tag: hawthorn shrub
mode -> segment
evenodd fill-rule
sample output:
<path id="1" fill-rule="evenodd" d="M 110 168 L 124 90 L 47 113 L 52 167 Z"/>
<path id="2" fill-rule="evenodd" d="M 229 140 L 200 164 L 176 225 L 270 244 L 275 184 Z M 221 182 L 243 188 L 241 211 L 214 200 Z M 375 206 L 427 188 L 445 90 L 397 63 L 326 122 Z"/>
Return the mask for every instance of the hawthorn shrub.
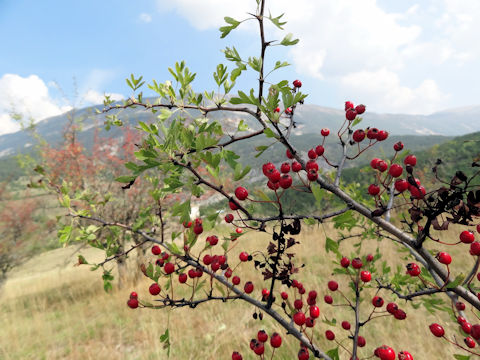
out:
<path id="1" fill-rule="evenodd" d="M 268 83 L 270 73 L 287 66 L 287 62 L 267 60 L 268 50 L 273 46 L 293 46 L 299 41 L 288 34 L 280 41 L 269 40 L 265 31 L 265 21 L 282 30 L 285 23 L 281 16 L 267 15 L 265 0 L 256 0 L 257 10 L 240 21 L 226 16 L 226 25 L 220 28 L 222 38 L 250 18 L 258 23 L 261 48 L 258 57 L 241 55 L 234 46 L 223 50 L 231 71 L 223 64 L 218 65 L 213 75 L 218 91 L 195 92 L 192 85 L 195 76 L 182 61 L 169 69 L 173 79 L 164 83 L 154 81 L 146 86 L 158 95 L 154 100 L 145 98 L 142 92 L 145 82 L 133 75 L 126 82 L 135 94 L 121 104 L 105 98 L 106 127 L 123 126 L 122 111 L 128 108 L 142 108 L 155 114 L 158 120 L 150 123 L 139 122 L 137 127 L 144 135 L 135 145 L 134 159 L 125 163 L 125 174 L 116 178 L 124 193 L 134 192 L 143 181 L 149 181 L 152 187 L 140 195 L 150 200 L 130 219 L 107 218 L 101 211 L 112 199 L 104 193 L 86 195 L 67 180 L 60 184 L 52 177 L 41 183 L 57 193 L 63 206 L 68 210 L 66 226 L 59 232 L 64 240 L 77 239 L 106 250 L 106 259 L 92 268 L 102 268 L 105 284 L 112 280 L 110 262 L 126 256 L 133 250 L 148 243 L 152 254 L 138 269 L 151 280 L 150 288 L 133 290 L 126 304 L 131 308 L 201 308 L 202 303 L 243 301 L 251 305 L 253 318 L 261 322 L 268 315 L 278 327 L 267 331 L 260 325 L 249 344 L 237 344 L 230 355 L 233 360 L 258 357 L 272 359 L 285 341 L 298 341 L 298 352 L 288 358 L 357 359 L 375 357 L 384 360 L 428 359 L 428 354 L 414 354 L 389 343 L 389 329 L 384 330 L 384 343 L 369 343 L 368 325 L 388 317 L 400 322 L 410 315 L 401 307 L 409 300 L 419 311 L 446 311 L 459 326 L 458 333 L 447 333 L 441 323 L 426 324 L 420 333 L 431 332 L 431 341 L 438 337 L 458 348 L 457 359 L 469 359 L 480 354 L 475 348 L 480 339 L 480 324 L 476 324 L 480 308 L 479 241 L 480 189 L 474 184 L 478 171 L 467 177 L 460 169 L 447 177 L 439 174 L 440 160 L 434 167 L 429 185 L 423 185 L 416 176 L 417 159 L 399 142 L 394 145 L 394 156 L 389 159 L 371 158 L 371 183 L 365 186 L 341 181 L 345 165 L 390 136 L 385 129 L 360 127 L 366 105 L 345 102 L 345 119 L 340 129 L 324 128 L 318 136 L 318 145 L 305 154 L 298 151 L 290 136 L 296 125 L 295 113 L 307 97 L 300 80 Z M 298 280 L 298 274 L 311 264 L 302 262 L 296 255 L 300 245 L 297 239 L 303 228 L 331 221 L 338 232 L 336 239 L 326 238 L 325 248 L 318 248 L 319 256 L 331 256 L 331 277 L 322 280 L 326 287 L 318 289 Z M 257 146 L 252 156 L 268 155 L 272 145 L 279 143 L 284 147 L 284 160 L 276 164 L 266 161 L 259 169 L 261 180 L 247 178 L 251 168 L 242 164 L 230 146 L 254 137 L 262 138 L 265 145 Z M 361 246 L 381 239 L 396 243 L 403 268 L 391 269 L 388 259 L 383 259 L 379 244 L 375 253 L 365 253 Z M 207 192 L 222 199 L 199 216 L 191 218 L 191 207 Z M 253 71 L 259 79 L 254 89 L 233 93 L 237 79 L 247 71 Z M 351 321 L 322 318 L 322 308 L 340 306 L 351 310 Z M 255 244 L 255 251 L 248 253 L 242 246 L 253 232 L 267 233 L 272 239 L 267 243 Z M 142 240 L 112 251 L 115 237 L 127 233 Z M 315 206 L 303 214 L 290 205 L 301 197 L 313 198 Z M 334 136 L 343 150 L 339 161 L 334 160 L 325 140 Z M 459 230 L 456 243 L 443 239 L 441 233 L 452 225 Z M 215 119 L 210 116 L 219 112 L 241 117 L 234 130 L 226 118 Z M 447 244 L 461 247 L 465 257 L 455 260 L 445 249 Z M 355 241 L 356 254 L 345 254 L 341 249 L 341 241 Z M 469 273 L 455 272 L 450 266 L 457 261 L 468 265 Z M 103 231 L 111 232 L 111 241 L 97 241 Z M 170 349 L 168 328 L 160 339 Z M 166 222 L 181 224 L 181 228 L 167 231 Z M 245 275 L 246 268 L 255 269 L 255 277 Z M 176 202 L 168 204 L 172 196 L 178 196 Z M 79 263 L 88 264 L 87 259 L 81 258 Z"/>

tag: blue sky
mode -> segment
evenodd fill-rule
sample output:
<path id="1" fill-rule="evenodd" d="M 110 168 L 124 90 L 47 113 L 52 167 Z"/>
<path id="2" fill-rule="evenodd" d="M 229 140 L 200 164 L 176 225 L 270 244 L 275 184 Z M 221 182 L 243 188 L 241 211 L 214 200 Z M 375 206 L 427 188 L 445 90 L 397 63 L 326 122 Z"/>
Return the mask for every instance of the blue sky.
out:
<path id="1" fill-rule="evenodd" d="M 131 95 L 123 80 L 131 73 L 142 74 L 147 81 L 154 79 L 162 82 L 170 79 L 167 68 L 179 60 L 185 60 L 192 71 L 197 72 L 196 90 L 215 90 L 211 75 L 218 63 L 224 61 L 220 49 L 234 44 L 245 57 L 258 54 L 258 43 L 253 22 L 247 23 L 226 39 L 220 39 L 218 29 L 226 15 L 240 19 L 255 8 L 255 0 L 162 0 L 116 1 L 0 0 L 0 32 L 3 36 L 0 58 L 0 134 L 15 131 L 18 127 L 9 114 L 14 110 L 37 120 L 63 112 L 73 106 L 84 106 L 100 102 L 104 92 L 111 93 L 120 98 Z M 299 0 L 295 1 L 275 0 L 266 3 L 274 16 L 286 12 L 287 30 L 302 40 L 293 48 L 276 47 L 271 51 L 269 60 L 287 60 L 293 65 L 283 70 L 270 80 L 300 78 L 303 82 L 305 92 L 309 93 L 308 103 L 340 108 L 345 100 L 366 103 L 370 111 L 397 113 L 430 113 L 444 109 L 478 104 L 480 47 L 477 37 L 480 32 L 480 0 L 402 0 Z M 280 39 L 284 35 L 268 26 L 268 39 Z M 244 89 L 256 79 L 250 74 L 237 85 Z"/>

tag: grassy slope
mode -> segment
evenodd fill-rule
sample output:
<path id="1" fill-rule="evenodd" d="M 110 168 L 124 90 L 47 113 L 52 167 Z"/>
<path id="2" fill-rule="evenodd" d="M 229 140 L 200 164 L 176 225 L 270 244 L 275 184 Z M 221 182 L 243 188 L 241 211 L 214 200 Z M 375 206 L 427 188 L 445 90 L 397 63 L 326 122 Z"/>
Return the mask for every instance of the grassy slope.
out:
<path id="1" fill-rule="evenodd" d="M 166 355 L 159 341 L 159 336 L 164 332 L 170 318 L 172 349 L 171 359 L 228 359 L 233 349 L 241 351 L 245 359 L 255 359 L 248 347 L 249 340 L 261 328 L 270 333 L 276 330 L 268 318 L 261 322 L 251 319 L 252 309 L 241 303 L 221 305 L 216 303 L 202 305 L 196 311 L 188 309 L 166 310 L 129 309 L 125 304 L 129 292 L 134 289 L 146 300 L 153 299 L 148 293 L 149 279 L 143 280 L 133 288 L 120 291 L 116 290 L 111 294 L 104 294 L 99 272 L 90 272 L 87 267 L 72 267 L 76 260 L 73 247 L 50 251 L 33 258 L 13 274 L 4 287 L 0 300 L 1 311 L 0 318 L 0 359 L 167 359 Z M 422 309 L 414 311 L 409 305 L 399 302 L 408 315 L 407 319 L 401 322 L 390 318 L 373 321 L 362 334 L 368 339 L 366 348 L 359 350 L 362 358 L 370 356 L 374 345 L 393 344 L 396 350 L 409 349 L 416 359 L 451 359 L 453 353 L 460 353 L 444 342 L 429 335 L 427 325 L 434 321 L 444 322 L 447 316 L 443 313 L 436 316 L 429 315 Z M 310 265 L 301 271 L 297 279 L 302 280 L 308 290 L 315 288 L 319 293 L 320 300 L 326 293 L 326 282 L 330 279 L 331 265 L 324 251 L 324 233 L 334 237 L 331 226 L 326 225 L 305 230 L 300 237 L 299 254 L 301 261 Z M 378 244 L 384 258 L 389 260 L 391 265 L 400 264 L 404 265 L 406 261 L 399 259 L 392 244 L 384 240 L 380 243 L 374 242 L 364 246 L 363 252 L 373 252 Z M 321 314 L 329 318 L 336 317 L 339 322 L 352 319 L 352 314 L 340 307 L 333 308 L 320 301 Z M 334 347 L 322 337 L 326 329 L 334 329 L 339 339 L 346 337 L 345 331 L 321 323 L 316 326 L 315 336 L 321 347 L 328 349 Z M 262 235 L 248 235 L 239 240 L 247 251 L 259 246 L 267 246 L 269 238 Z M 277 354 L 276 359 L 290 359 L 298 351 L 296 341 L 289 339 Z M 89 260 L 100 259 L 100 254 L 91 249 L 82 251 Z M 341 253 L 354 254 L 354 248 L 346 242 L 341 244 Z M 242 279 L 253 278 L 253 270 L 249 267 L 241 270 Z M 470 258 L 460 264 L 454 255 L 453 269 L 471 263 Z M 365 301 L 363 318 L 367 316 L 372 307 Z M 453 249 L 449 249 L 453 255 L 466 248 Z M 447 334 L 452 334 L 455 326 L 447 327 Z M 449 230 L 448 237 L 457 237 L 453 230 Z M 386 301 L 394 300 L 383 293 Z M 343 302 L 334 294 L 336 303 Z M 344 352 L 340 359 L 349 359 Z M 255 281 L 257 290 L 261 285 Z"/>

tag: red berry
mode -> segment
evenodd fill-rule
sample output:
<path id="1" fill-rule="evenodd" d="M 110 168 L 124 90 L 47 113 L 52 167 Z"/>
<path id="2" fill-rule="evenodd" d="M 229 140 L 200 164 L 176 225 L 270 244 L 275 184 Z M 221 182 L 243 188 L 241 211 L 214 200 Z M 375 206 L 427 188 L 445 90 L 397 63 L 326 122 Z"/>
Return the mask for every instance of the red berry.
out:
<path id="1" fill-rule="evenodd" d="M 300 311 L 298 312 L 297 312 L 293 315 L 293 319 L 296 325 L 302 326 L 305 322 L 306 318 L 304 313 Z"/>
<path id="2" fill-rule="evenodd" d="M 179 275 L 179 282 L 182 283 L 186 283 L 187 279 L 187 275 L 184 273 L 183 273 Z"/>
<path id="3" fill-rule="evenodd" d="M 310 317 L 315 319 L 319 317 L 320 315 L 320 310 L 318 306 L 314 305 L 309 307 L 311 308 L 309 309 L 310 313 Z"/>
<path id="4" fill-rule="evenodd" d="M 298 171 L 302 170 L 302 166 L 299 162 L 295 161 L 292 164 L 292 171 L 295 172 L 300 172 Z"/>
<path id="5" fill-rule="evenodd" d="M 398 310 L 398 308 L 397 304 L 396 304 L 392 302 L 392 303 L 387 304 L 387 305 L 386 309 L 388 313 L 393 314 Z"/>
<path id="6" fill-rule="evenodd" d="M 291 115 L 293 112 L 292 108 L 288 107 L 289 108 L 285 109 L 285 113 L 288 115 Z"/>
<path id="7" fill-rule="evenodd" d="M 280 169 L 282 173 L 289 173 L 291 168 L 289 163 L 288 162 L 284 162 L 283 164 L 282 162 L 281 168 L 282 169 Z"/>
<path id="8" fill-rule="evenodd" d="M 262 288 L 262 298 L 265 299 L 270 295 L 270 291 L 268 289 L 264 288 L 263 290 Z"/>
<path id="9" fill-rule="evenodd" d="M 480 225 L 479 223 L 476 227 L 477 232 L 480 233 Z"/>
<path id="10" fill-rule="evenodd" d="M 366 341 L 364 337 L 362 336 L 358 336 L 357 343 L 358 346 L 360 347 L 364 347 L 366 345 Z"/>
<path id="11" fill-rule="evenodd" d="M 359 115 L 364 113 L 366 109 L 366 106 L 362 104 L 360 104 L 355 107 L 355 110 Z"/>
<path id="12" fill-rule="evenodd" d="M 407 351 L 401 351 L 398 355 L 398 360 L 414 360 L 412 355 Z"/>
<path id="13" fill-rule="evenodd" d="M 190 221 L 186 222 L 183 222 L 182 225 L 186 228 L 190 228 L 192 224 L 192 222 Z"/>
<path id="14" fill-rule="evenodd" d="M 388 165 L 385 161 L 381 160 L 377 163 L 377 170 L 380 170 L 378 171 L 383 172 L 387 170 L 388 166 Z"/>
<path id="15" fill-rule="evenodd" d="M 149 290 L 150 294 L 155 296 L 159 294 L 161 290 L 160 286 L 156 283 L 152 283 L 154 284 L 150 285 Z"/>
<path id="16" fill-rule="evenodd" d="M 480 256 L 480 242 L 476 241 L 470 245 L 470 254 L 474 256 Z"/>
<path id="17" fill-rule="evenodd" d="M 263 343 L 267 341 L 268 339 L 268 335 L 264 330 L 260 330 L 257 334 L 257 337 L 258 341 L 263 342 Z"/>
<path id="18" fill-rule="evenodd" d="M 275 113 L 279 113 L 280 111 L 280 107 L 276 107 L 274 110 Z"/>
<path id="19" fill-rule="evenodd" d="M 264 344 L 262 342 L 258 342 L 254 344 L 254 349 L 253 349 L 256 355 L 262 355 L 264 352 Z"/>
<path id="20" fill-rule="evenodd" d="M 465 230 L 460 235 L 460 240 L 462 243 L 466 243 L 468 244 L 473 243 L 475 239 L 474 234 L 473 232 Z"/>
<path id="21" fill-rule="evenodd" d="M 360 269 L 363 265 L 363 264 L 360 258 L 354 258 L 352 261 L 352 267 L 356 269 Z"/>
<path id="22" fill-rule="evenodd" d="M 321 156 L 323 155 L 325 150 L 323 146 L 322 145 L 318 145 L 317 147 L 316 145 L 315 151 L 316 155 Z"/>
<path id="23" fill-rule="evenodd" d="M 268 177 L 275 169 L 275 165 L 273 163 L 269 162 L 270 163 L 267 163 L 262 166 L 262 170 L 264 174 L 264 175 Z M 287 157 L 288 155 L 290 153 L 287 153 Z"/>
<path id="24" fill-rule="evenodd" d="M 372 254 L 368 254 L 366 257 L 366 261 L 368 262 L 372 262 L 374 258 Z"/>
<path id="25" fill-rule="evenodd" d="M 429 326 L 430 330 L 434 336 L 439 337 L 445 336 L 444 335 L 445 333 L 443 327 L 440 325 L 436 323 L 434 323 Z"/>
<path id="26" fill-rule="evenodd" d="M 332 296 L 329 295 L 325 295 L 324 298 L 325 303 L 330 304 L 334 303 L 333 302 L 333 300 Z"/>
<path id="27" fill-rule="evenodd" d="M 368 193 L 373 196 L 374 196 L 378 195 L 380 191 L 380 187 L 379 186 L 375 184 L 371 184 L 368 188 Z"/>
<path id="28" fill-rule="evenodd" d="M 215 246 L 218 242 L 219 240 L 217 236 L 213 235 L 208 237 L 207 237 L 206 241 L 210 243 L 211 246 Z"/>
<path id="29" fill-rule="evenodd" d="M 241 234 L 243 231 L 243 229 L 241 228 L 236 228 L 236 230 L 235 230 L 237 234 Z"/>
<path id="30" fill-rule="evenodd" d="M 375 158 L 371 160 L 370 165 L 373 169 L 377 169 L 378 162 L 379 162 L 382 160 L 378 158 Z"/>
<path id="31" fill-rule="evenodd" d="M 240 277 L 236 276 L 235 275 L 232 279 L 232 283 L 235 285 L 239 285 L 240 283 Z"/>
<path id="32" fill-rule="evenodd" d="M 327 330 L 325 333 L 325 335 L 327 339 L 327 340 L 332 341 L 335 339 L 335 335 L 333 331 Z"/>
<path id="33" fill-rule="evenodd" d="M 312 169 L 307 172 L 307 177 L 309 181 L 316 181 L 318 178 L 318 174 L 316 170 Z"/>
<path id="34" fill-rule="evenodd" d="M 349 264 L 350 266 L 350 261 L 347 257 L 343 257 L 340 262 L 341 266 L 345 268 L 348 268 Z"/>
<path id="35" fill-rule="evenodd" d="M 247 281 L 249 282 L 245 283 L 244 288 L 245 293 L 249 294 L 253 292 L 254 288 L 254 286 L 252 282 L 251 281 Z"/>
<path id="36" fill-rule="evenodd" d="M 368 271 L 361 271 L 360 276 L 361 280 L 366 283 L 371 281 L 371 273 Z"/>
<path id="37" fill-rule="evenodd" d="M 400 309 L 397 309 L 393 314 L 396 319 L 399 320 L 404 320 L 407 316 L 406 312 Z"/>
<path id="38" fill-rule="evenodd" d="M 237 187 L 235 191 L 235 196 L 240 200 L 245 200 L 248 196 L 248 192 L 245 188 L 240 186 L 241 187 Z"/>
<path id="39" fill-rule="evenodd" d="M 225 217 L 225 221 L 228 223 L 230 223 L 234 220 L 234 216 L 231 214 L 227 214 Z"/>
<path id="40" fill-rule="evenodd" d="M 283 300 L 287 300 L 288 298 L 288 294 L 285 292 L 281 292 L 281 296 Z"/>
<path id="41" fill-rule="evenodd" d="M 382 360 L 395 360 L 395 354 L 394 350 L 391 347 L 384 345 L 375 350 L 375 354 Z"/>
<path id="42" fill-rule="evenodd" d="M 130 299 L 136 299 L 138 298 L 138 294 L 135 292 L 131 292 L 130 295 Z"/>
<path id="43" fill-rule="evenodd" d="M 406 273 L 413 277 L 414 277 L 418 276 L 421 272 L 421 270 L 419 266 L 417 264 L 413 263 L 410 263 L 406 265 L 407 271 Z"/>
<path id="44" fill-rule="evenodd" d="M 372 301 L 372 305 L 375 307 L 382 307 L 384 303 L 384 302 L 383 298 L 379 297 L 380 296 L 376 296 L 374 297 L 373 297 Z"/>
<path id="45" fill-rule="evenodd" d="M 288 149 L 287 148 L 286 153 L 287 158 L 292 159 L 294 159 L 294 157 L 290 150 Z"/>
<path id="46" fill-rule="evenodd" d="M 298 356 L 298 360 L 308 360 L 310 357 L 308 350 L 305 348 L 301 348 L 299 351 Z"/>
<path id="47" fill-rule="evenodd" d="M 457 321 L 460 325 L 464 323 L 465 321 L 466 323 L 466 319 L 464 317 L 460 316 L 458 316 L 457 319 Z"/>
<path id="48" fill-rule="evenodd" d="M 468 337 L 464 339 L 465 344 L 470 348 L 474 348 L 476 345 L 475 341 L 470 337 Z"/>
<path id="49" fill-rule="evenodd" d="M 193 227 L 193 231 L 196 235 L 200 235 L 203 231 L 203 226 L 201 225 L 196 225 Z"/>
<path id="50" fill-rule="evenodd" d="M 472 329 L 472 325 L 469 323 L 465 321 L 466 322 L 461 323 L 461 327 L 463 331 L 467 334 L 470 334 Z"/>
<path id="51" fill-rule="evenodd" d="M 175 268 L 174 264 L 169 262 L 164 265 L 164 269 L 166 274 L 170 274 L 174 272 Z"/>
<path id="52" fill-rule="evenodd" d="M 317 158 L 317 154 L 315 150 L 316 149 L 310 149 L 308 152 L 308 157 L 313 160 Z"/>
<path id="53" fill-rule="evenodd" d="M 229 206 L 231 210 L 237 210 L 238 208 L 238 206 L 234 203 L 236 202 L 230 201 L 229 202 Z"/>
<path id="54" fill-rule="evenodd" d="M 248 258 L 249 256 L 247 252 L 241 252 L 239 255 L 239 257 L 240 261 L 244 262 L 248 261 Z"/>
<path id="55" fill-rule="evenodd" d="M 151 250 L 152 254 L 157 255 L 159 255 L 161 253 L 161 249 L 158 245 L 154 245 Z"/>
<path id="56" fill-rule="evenodd" d="M 417 199 L 421 199 L 425 196 L 426 192 L 425 188 L 423 186 L 419 186 L 418 190 L 416 187 L 410 185 L 409 190 L 413 198 Z"/>
<path id="57" fill-rule="evenodd" d="M 367 132 L 367 138 L 371 140 L 377 139 L 377 137 L 379 130 L 376 128 L 369 128 Z"/>
<path id="58" fill-rule="evenodd" d="M 406 165 L 415 166 L 417 162 L 416 156 L 411 154 L 411 155 L 406 156 L 404 160 L 404 164 Z"/>
<path id="59" fill-rule="evenodd" d="M 227 278 L 230 278 L 233 274 L 233 270 L 230 268 L 228 268 L 225 272 L 224 276 Z"/>
<path id="60" fill-rule="evenodd" d="M 293 86 L 296 88 L 300 88 L 302 86 L 302 82 L 301 81 L 297 79 L 298 80 L 294 80 L 293 82 Z"/>
<path id="61" fill-rule="evenodd" d="M 341 325 L 343 329 L 348 330 L 351 328 L 351 324 L 347 321 L 342 321 Z"/>
<path id="62" fill-rule="evenodd" d="M 318 163 L 314 160 L 308 160 L 305 167 L 306 167 L 307 172 L 312 169 L 316 171 L 320 170 L 319 169 Z"/>
<path id="63" fill-rule="evenodd" d="M 354 104 L 352 102 L 348 101 L 346 101 L 345 104 L 345 111 L 349 110 L 347 109 L 352 109 L 354 108 Z"/>
<path id="64" fill-rule="evenodd" d="M 383 141 L 387 139 L 389 134 L 387 131 L 383 130 L 379 130 L 377 134 L 376 139 L 379 141 Z"/>
<path id="65" fill-rule="evenodd" d="M 392 164 L 389 170 L 389 174 L 393 177 L 395 178 L 401 176 L 403 169 L 401 165 L 397 164 Z"/>
<path id="66" fill-rule="evenodd" d="M 277 170 L 276 169 L 268 176 L 269 180 L 273 183 L 278 183 L 281 177 L 281 173 Z"/>
<path id="67" fill-rule="evenodd" d="M 203 263 L 208 266 L 209 265 L 212 263 L 213 259 L 211 255 L 207 254 L 203 257 Z"/>
<path id="68" fill-rule="evenodd" d="M 298 310 L 302 309 L 303 305 L 303 301 L 300 299 L 296 299 L 294 302 L 294 308 Z"/>
<path id="69" fill-rule="evenodd" d="M 364 131 L 365 130 L 359 129 L 353 133 L 352 137 L 355 142 L 359 143 L 364 140 L 366 135 Z"/>
<path id="70" fill-rule="evenodd" d="M 270 189 L 275 191 L 276 190 L 280 187 L 280 184 L 278 182 L 274 183 L 273 184 L 270 180 L 269 182 L 268 180 L 267 185 Z"/>
<path id="71" fill-rule="evenodd" d="M 315 326 L 315 322 L 316 323 L 314 318 L 310 317 L 308 317 L 305 322 L 305 326 L 309 328 L 313 328 Z"/>
<path id="72" fill-rule="evenodd" d="M 291 186 L 293 181 L 292 177 L 288 174 L 283 174 L 281 178 L 280 179 L 279 184 L 283 189 L 287 189 Z"/>
<path id="73" fill-rule="evenodd" d="M 472 325 L 471 333 L 470 333 L 472 337 L 476 340 L 479 340 L 480 338 L 480 325 L 478 324 L 474 325 Z"/>
<path id="74" fill-rule="evenodd" d="M 138 299 L 134 298 L 130 298 L 127 302 L 127 305 L 131 308 L 133 309 L 137 308 L 139 304 Z"/>
<path id="75" fill-rule="evenodd" d="M 404 148 L 404 144 L 400 141 L 396 143 L 395 143 L 393 147 L 396 152 L 397 150 L 397 152 L 402 150 Z"/>
<path id="76" fill-rule="evenodd" d="M 439 252 L 436 257 L 440 263 L 447 265 L 448 265 L 451 263 L 452 259 L 450 255 L 448 253 L 444 252 Z"/>
<path id="77" fill-rule="evenodd" d="M 241 355 L 241 354 L 236 351 L 232 353 L 232 360 L 243 360 L 242 356 Z"/>
<path id="78" fill-rule="evenodd" d="M 325 137 L 329 135 L 330 131 L 328 128 L 322 128 L 321 131 L 321 135 Z"/>
<path id="79" fill-rule="evenodd" d="M 354 120 L 356 118 L 357 114 L 356 110 L 350 109 L 346 111 L 346 119 L 350 121 Z"/>
<path id="80" fill-rule="evenodd" d="M 395 181 L 394 186 L 397 191 L 401 193 L 402 192 L 408 189 L 408 185 L 409 185 L 407 180 L 403 179 L 399 179 Z"/>
<path id="81" fill-rule="evenodd" d="M 459 301 L 457 302 L 456 302 L 455 306 L 458 311 L 462 311 L 465 310 L 466 306 L 464 305 L 466 304 L 460 301 Z"/>
<path id="82" fill-rule="evenodd" d="M 280 335 L 278 333 L 274 332 L 271 337 L 270 339 L 270 343 L 273 348 L 278 348 L 280 347 L 282 343 L 282 339 Z"/>
<path id="83" fill-rule="evenodd" d="M 335 281 L 332 280 L 328 282 L 328 288 L 332 291 L 336 291 L 338 288 L 338 283 Z"/>

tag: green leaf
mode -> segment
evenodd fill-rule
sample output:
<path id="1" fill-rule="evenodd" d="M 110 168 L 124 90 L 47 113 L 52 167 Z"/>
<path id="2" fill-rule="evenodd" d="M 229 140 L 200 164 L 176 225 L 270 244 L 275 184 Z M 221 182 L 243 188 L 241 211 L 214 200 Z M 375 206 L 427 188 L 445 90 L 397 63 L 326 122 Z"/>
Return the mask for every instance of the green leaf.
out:
<path id="1" fill-rule="evenodd" d="M 340 360 L 339 356 L 339 352 L 338 347 L 327 351 L 326 355 L 327 354 L 332 360 Z"/>
<path id="2" fill-rule="evenodd" d="M 270 13 L 268 19 L 278 28 L 282 30 L 283 30 L 283 27 L 281 27 L 287 23 L 285 22 L 280 21 L 284 14 L 279 15 L 281 16 L 276 17 L 272 17 L 272 16 Z"/>
<path id="3" fill-rule="evenodd" d="M 470 360 L 471 358 L 471 356 L 466 355 L 454 354 L 454 358 L 457 360 Z"/>
<path id="4" fill-rule="evenodd" d="M 115 181 L 122 183 L 130 183 L 130 182 L 135 180 L 137 176 L 129 175 L 124 175 L 126 176 L 121 176 L 116 178 Z"/>
<path id="5" fill-rule="evenodd" d="M 269 128 L 265 128 L 267 129 L 264 129 L 264 135 L 265 133 L 266 137 L 271 138 L 277 138 L 277 137 L 273 131 L 273 130 Z"/>
<path id="6" fill-rule="evenodd" d="M 236 181 L 240 180 L 248 174 L 248 173 L 251 169 L 251 168 L 248 164 L 246 167 L 242 169 L 242 165 L 239 163 L 238 163 L 235 168 L 234 171 L 234 181 Z"/>
<path id="7" fill-rule="evenodd" d="M 181 255 L 182 253 L 178 247 L 175 243 L 171 243 L 169 244 L 165 244 L 168 248 L 170 252 L 177 255 Z"/>
<path id="8" fill-rule="evenodd" d="M 241 132 L 245 131 L 248 131 L 249 129 L 248 123 L 247 125 L 243 119 L 239 122 L 237 129 L 237 131 Z"/>
<path id="9" fill-rule="evenodd" d="M 255 150 L 258 152 L 255 156 L 255 158 L 257 158 L 263 154 L 265 150 L 266 151 L 269 147 L 270 146 L 261 145 L 256 147 L 255 146 Z"/>
<path id="10" fill-rule="evenodd" d="M 299 41 L 299 39 L 296 39 L 292 40 L 293 34 L 289 33 L 283 38 L 280 44 L 284 46 L 289 46 L 297 44 Z"/>
<path id="11" fill-rule="evenodd" d="M 279 69 L 279 68 L 288 66 L 291 65 L 287 62 L 285 62 L 277 61 L 273 70 L 271 71 L 275 70 Z"/>
<path id="12" fill-rule="evenodd" d="M 465 275 L 462 273 L 461 273 L 455 278 L 455 280 L 446 285 L 448 289 L 454 288 L 461 284 L 465 278 Z"/>
<path id="13" fill-rule="evenodd" d="M 353 122 L 352 121 L 351 127 L 353 127 L 360 123 L 362 120 L 362 118 L 357 116 Z"/>
<path id="14" fill-rule="evenodd" d="M 224 20 L 231 25 L 224 26 L 219 29 L 222 34 L 221 33 L 221 38 L 225 38 L 230 32 L 238 26 L 241 22 L 238 21 L 230 17 L 225 17 Z"/>
<path id="15" fill-rule="evenodd" d="M 319 184 L 315 183 L 312 182 L 310 185 L 311 189 L 316 201 L 318 207 L 320 208 L 321 204 L 322 196 L 321 188 Z"/>
<path id="16" fill-rule="evenodd" d="M 308 225 L 315 225 L 317 221 L 315 219 L 311 218 L 307 218 L 303 219 L 304 223 Z"/>
<path id="17" fill-rule="evenodd" d="M 332 238 L 327 237 L 326 240 L 325 248 L 327 253 L 331 251 L 337 255 L 340 255 L 338 243 L 331 239 Z"/>

